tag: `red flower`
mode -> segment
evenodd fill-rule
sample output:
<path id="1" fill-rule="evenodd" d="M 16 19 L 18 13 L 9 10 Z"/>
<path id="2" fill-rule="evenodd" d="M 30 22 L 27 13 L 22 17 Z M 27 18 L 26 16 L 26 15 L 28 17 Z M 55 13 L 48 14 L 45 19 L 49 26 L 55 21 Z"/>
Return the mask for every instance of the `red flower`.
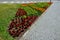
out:
<path id="1" fill-rule="evenodd" d="M 26 11 L 20 8 L 19 8 L 16 14 L 16 16 L 22 16 L 27 14 Z"/>
<path id="2" fill-rule="evenodd" d="M 16 23 L 16 27 L 19 27 L 20 26 L 19 22 L 17 25 Z"/>
<path id="3" fill-rule="evenodd" d="M 33 16 L 28 16 L 27 18 L 29 21 L 32 17 Z"/>
<path id="4" fill-rule="evenodd" d="M 13 23 L 12 21 L 9 26 L 9 28 L 13 28 L 15 25 L 14 21 Z"/>

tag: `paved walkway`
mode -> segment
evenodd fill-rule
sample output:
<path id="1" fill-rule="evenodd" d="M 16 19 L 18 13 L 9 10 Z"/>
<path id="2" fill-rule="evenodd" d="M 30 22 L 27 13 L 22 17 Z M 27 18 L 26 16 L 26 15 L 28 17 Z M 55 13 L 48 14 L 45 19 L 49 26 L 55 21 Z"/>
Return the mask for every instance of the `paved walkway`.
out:
<path id="1" fill-rule="evenodd" d="M 29 1 L 34 1 L 32 2 L 37 1 L 45 1 L 43 2 L 47 1 L 45 2 L 49 1 L 47 2 L 51 1 L 49 0 L 0 0 L 0 2 L 8 1 L 9 2 L 14 1 L 15 2 L 19 1 L 18 2 L 22 3 L 22 1 L 26 2 Z M 51 0 L 53 3 L 53 1 L 59 1 L 60 1 L 60 0 Z"/>

